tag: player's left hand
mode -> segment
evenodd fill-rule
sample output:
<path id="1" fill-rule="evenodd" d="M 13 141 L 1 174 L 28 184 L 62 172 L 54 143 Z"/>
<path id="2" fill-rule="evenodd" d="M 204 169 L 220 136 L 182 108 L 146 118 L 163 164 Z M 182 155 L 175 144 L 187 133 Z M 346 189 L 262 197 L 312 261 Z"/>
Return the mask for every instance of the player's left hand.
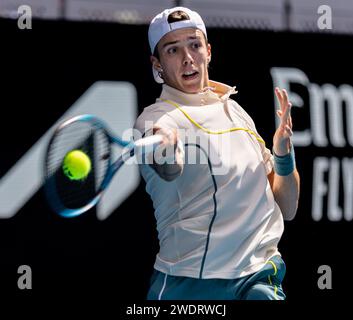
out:
<path id="1" fill-rule="evenodd" d="M 290 138 L 293 135 L 292 126 L 291 109 L 292 105 L 289 101 L 288 95 L 285 89 L 280 89 L 276 86 L 275 92 L 279 105 L 280 109 L 277 110 L 277 115 L 280 119 L 280 124 L 275 133 L 273 139 L 273 149 L 276 155 L 281 156 L 288 154 L 290 152 L 291 144 Z"/>

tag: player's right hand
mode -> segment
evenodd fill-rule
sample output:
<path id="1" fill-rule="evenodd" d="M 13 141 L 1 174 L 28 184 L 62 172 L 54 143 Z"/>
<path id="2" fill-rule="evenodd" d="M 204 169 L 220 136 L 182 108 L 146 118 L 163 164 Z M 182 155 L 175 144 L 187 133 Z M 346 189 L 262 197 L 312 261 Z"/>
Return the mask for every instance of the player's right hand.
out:
<path id="1" fill-rule="evenodd" d="M 158 126 L 154 126 L 153 128 L 153 132 L 154 136 L 156 134 L 162 135 L 163 139 L 162 145 L 166 148 L 172 147 L 176 148 L 178 140 L 178 134 L 176 129 L 175 128 L 171 129 L 167 128 L 162 128 Z"/>
<path id="2" fill-rule="evenodd" d="M 154 161 L 152 166 L 162 179 L 167 181 L 171 181 L 178 177 L 182 173 L 183 167 L 183 150 L 178 149 L 178 141 L 179 137 L 178 134 L 177 129 L 162 128 L 156 125 L 153 129 L 153 134 L 157 134 L 162 135 L 163 141 L 160 146 L 158 146 L 154 153 Z"/>

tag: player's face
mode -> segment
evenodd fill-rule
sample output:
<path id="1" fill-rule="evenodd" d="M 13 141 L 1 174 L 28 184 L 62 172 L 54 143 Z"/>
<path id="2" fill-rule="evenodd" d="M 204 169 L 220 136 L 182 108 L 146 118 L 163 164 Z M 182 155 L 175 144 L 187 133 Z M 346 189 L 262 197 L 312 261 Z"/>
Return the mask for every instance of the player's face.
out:
<path id="1" fill-rule="evenodd" d="M 194 28 L 183 28 L 168 33 L 160 40 L 157 47 L 160 57 L 159 61 L 153 56 L 151 60 L 157 70 L 160 66 L 163 70 L 162 75 L 165 83 L 173 87 L 186 93 L 198 93 L 208 86 L 209 79 L 207 66 L 211 56 L 211 47 L 206 41 L 202 31 Z"/>

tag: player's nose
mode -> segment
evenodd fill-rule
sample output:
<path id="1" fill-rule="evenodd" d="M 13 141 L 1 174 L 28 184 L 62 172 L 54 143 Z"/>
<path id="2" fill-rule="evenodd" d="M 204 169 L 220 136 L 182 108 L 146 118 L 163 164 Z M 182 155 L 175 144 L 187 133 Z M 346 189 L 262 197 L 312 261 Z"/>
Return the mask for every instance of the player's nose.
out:
<path id="1" fill-rule="evenodd" d="M 183 65 L 187 65 L 194 62 L 193 58 L 190 52 L 186 46 L 184 49 L 183 47 L 182 53 L 183 53 L 182 57 Z"/>

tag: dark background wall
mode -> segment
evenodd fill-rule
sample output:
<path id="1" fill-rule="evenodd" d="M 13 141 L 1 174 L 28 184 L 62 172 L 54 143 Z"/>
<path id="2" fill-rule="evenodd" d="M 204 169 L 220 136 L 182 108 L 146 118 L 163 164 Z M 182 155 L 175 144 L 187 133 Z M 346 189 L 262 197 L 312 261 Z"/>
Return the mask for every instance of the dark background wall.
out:
<path id="1" fill-rule="evenodd" d="M 137 88 L 139 111 L 153 102 L 160 92 L 160 87 L 153 81 L 150 68 L 146 26 L 48 21 L 33 21 L 32 30 L 19 30 L 15 21 L 0 19 L 1 40 L 0 103 L 1 115 L 0 138 L 0 179 L 11 167 L 91 84 L 98 80 L 129 81 Z M 33 275 L 33 289 L 26 294 L 47 294 L 59 292 L 88 293 L 93 296 L 104 295 L 116 295 L 127 301 L 140 301 L 144 299 L 158 246 L 152 205 L 141 181 L 139 188 L 106 220 L 98 221 L 93 210 L 76 219 L 66 220 L 57 216 L 48 208 L 41 189 L 13 218 L 0 220 L 0 290 L 8 294 L 25 294 L 17 288 L 17 268 L 23 264 L 30 265 Z M 288 67 L 301 69 L 312 82 L 321 85 L 327 82 L 337 87 L 343 84 L 353 85 L 352 37 L 322 34 L 302 34 L 244 31 L 226 29 L 209 29 L 209 40 L 212 46 L 211 79 L 237 86 L 239 93 L 234 97 L 252 116 L 260 133 L 271 148 L 275 127 L 273 84 L 270 72 L 271 67 Z M 318 222 L 312 219 L 313 160 L 319 156 L 352 159 L 352 146 L 347 142 L 345 147 L 337 148 L 330 142 L 327 147 L 309 146 L 296 148 L 297 164 L 301 177 L 301 198 L 296 220 L 287 223 L 284 235 L 280 243 L 280 250 L 287 264 L 287 275 L 283 283 L 289 301 L 313 300 L 338 301 L 347 287 L 353 285 L 347 266 L 352 238 L 352 222 L 342 219 L 334 222 L 327 218 L 327 197 L 324 197 L 324 215 Z M 310 127 L 310 100 L 308 89 L 298 84 L 290 87 L 304 98 L 304 108 L 293 108 L 293 122 L 298 131 Z M 332 268 L 333 290 L 320 290 L 317 285 L 319 265 L 328 265 Z M 353 201 L 352 196 L 344 193 L 341 171 L 339 183 L 338 196 L 340 207 L 346 201 Z M 353 122 L 345 111 L 343 115 L 347 124 Z M 325 122 L 328 128 L 332 119 L 327 116 Z M 347 138 L 348 124 L 343 129 Z M 329 180 L 329 174 L 325 172 L 324 179 Z M 322 110 L 328 110 L 325 103 Z"/>

